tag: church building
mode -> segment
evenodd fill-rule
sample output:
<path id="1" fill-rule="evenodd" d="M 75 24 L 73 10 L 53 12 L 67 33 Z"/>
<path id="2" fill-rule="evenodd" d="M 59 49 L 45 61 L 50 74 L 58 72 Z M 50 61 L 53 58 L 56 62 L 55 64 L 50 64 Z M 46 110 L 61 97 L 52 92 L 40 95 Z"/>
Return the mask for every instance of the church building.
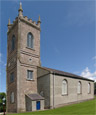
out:
<path id="1" fill-rule="evenodd" d="M 19 112 L 34 111 L 39 110 L 50 109 L 66 105 L 67 104 L 75 103 L 91 99 L 95 98 L 94 97 L 94 81 L 83 77 L 66 72 L 61 71 L 41 66 L 40 57 L 40 33 L 41 29 L 40 26 L 41 22 L 40 19 L 40 15 L 37 23 L 33 21 L 26 16 L 23 16 L 23 12 L 22 5 L 20 2 L 20 7 L 18 11 L 18 18 L 17 16 L 11 25 L 10 20 L 10 18 L 8 23 L 7 42 L 7 65 L 6 69 L 7 77 L 6 75 L 7 83 L 7 112 Z"/>

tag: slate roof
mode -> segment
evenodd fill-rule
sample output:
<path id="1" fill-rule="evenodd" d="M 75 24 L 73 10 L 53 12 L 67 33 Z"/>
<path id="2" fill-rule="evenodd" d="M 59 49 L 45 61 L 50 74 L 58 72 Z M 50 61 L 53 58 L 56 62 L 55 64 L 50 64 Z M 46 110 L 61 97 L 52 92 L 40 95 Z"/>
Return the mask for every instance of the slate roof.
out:
<path id="1" fill-rule="evenodd" d="M 32 101 L 39 100 L 44 100 L 44 97 L 40 96 L 42 95 L 36 94 L 27 94 L 27 95 Z"/>
<path id="2" fill-rule="evenodd" d="M 94 82 L 95 81 L 81 76 L 70 73 L 58 70 L 45 67 L 40 67 L 43 69 L 47 70 L 53 74 L 58 75 L 69 77 L 77 79 L 80 79 Z"/>

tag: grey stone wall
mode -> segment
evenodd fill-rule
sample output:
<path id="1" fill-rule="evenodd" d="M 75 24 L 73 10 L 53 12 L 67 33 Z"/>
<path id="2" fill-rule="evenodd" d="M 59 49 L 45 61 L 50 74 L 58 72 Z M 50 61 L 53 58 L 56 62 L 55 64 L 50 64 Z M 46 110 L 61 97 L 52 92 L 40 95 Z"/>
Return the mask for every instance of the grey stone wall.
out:
<path id="1" fill-rule="evenodd" d="M 42 69 L 42 67 L 37 67 L 37 77 L 41 77 L 45 75 L 49 74 L 49 71 L 45 69 Z"/>
<path id="2" fill-rule="evenodd" d="M 40 30 L 38 30 L 30 25 L 22 21 L 20 21 L 20 38 L 19 43 L 20 45 L 19 50 L 20 48 L 19 57 L 19 64 L 20 62 L 19 67 L 18 77 L 19 75 L 18 82 L 18 95 L 19 93 L 18 98 L 19 98 L 18 101 L 18 111 L 21 112 L 26 111 L 25 102 L 25 94 L 37 93 L 37 66 L 39 66 L 40 62 Z M 33 34 L 34 38 L 34 49 L 31 49 L 27 47 L 27 35 L 30 31 Z M 27 80 L 27 70 L 32 70 L 33 72 L 33 80 Z"/>
<path id="3" fill-rule="evenodd" d="M 40 100 L 41 108 L 39 109 L 44 110 L 44 104 L 45 106 L 44 101 L 45 100 Z"/>
<path id="4" fill-rule="evenodd" d="M 50 90 L 51 90 L 50 93 L 50 105 L 56 107 L 62 104 L 65 104 L 75 102 L 86 100 L 95 98 L 94 97 L 94 82 L 88 81 L 87 80 L 75 79 L 67 77 L 56 75 L 54 75 L 54 97 L 53 96 L 53 76 L 51 73 L 50 82 L 50 87 L 51 85 Z M 65 78 L 66 79 L 68 83 L 68 94 L 66 95 L 62 95 L 62 82 Z M 82 87 L 82 92 L 81 94 L 77 94 L 77 89 L 78 81 L 81 81 Z M 91 85 L 91 92 L 92 93 L 88 94 L 88 83 L 92 84 Z M 54 99 L 54 101 L 52 100 Z M 52 103 L 54 102 L 54 104 Z"/>
<path id="5" fill-rule="evenodd" d="M 41 91 L 43 91 L 43 95 L 45 99 L 45 108 L 50 108 L 48 107 L 52 108 L 60 106 L 71 103 L 73 103 L 86 100 L 93 99 L 94 97 L 94 82 L 85 80 L 77 79 L 72 78 L 64 76 L 56 75 L 45 73 L 48 72 L 44 69 L 40 68 L 41 69 L 38 69 L 39 76 L 37 81 L 38 91 L 39 95 L 41 93 L 42 95 Z M 66 79 L 68 83 L 68 94 L 66 95 L 62 95 L 62 82 L 65 78 Z M 78 81 L 80 81 L 82 85 L 82 92 L 81 94 L 77 94 L 77 91 Z M 88 94 L 88 83 L 92 84 L 91 85 L 91 92 L 92 93 Z"/>
<path id="6" fill-rule="evenodd" d="M 10 112 L 22 112 L 26 111 L 25 95 L 28 94 L 33 93 L 37 93 L 37 66 L 40 66 L 40 26 L 37 24 L 31 22 L 32 20 L 25 19 L 25 17 L 18 17 L 12 26 L 12 27 L 8 32 L 8 42 L 7 61 L 7 103 L 7 111 Z M 34 49 L 31 49 L 27 47 L 27 35 L 30 31 L 33 35 L 34 39 Z M 14 51 L 10 53 L 10 49 L 11 41 L 13 34 L 14 34 L 16 38 L 15 45 L 15 49 Z M 9 81 L 11 69 L 13 71 L 15 71 L 15 82 L 10 85 Z M 33 72 L 33 80 L 27 80 L 27 70 L 32 70 Z M 10 104 L 10 92 L 12 92 L 12 90 L 15 94 L 15 102 L 14 104 Z M 12 63 L 15 59 L 15 67 L 13 67 L 14 64 Z M 9 62 L 11 63 L 11 64 L 10 68 L 8 65 L 10 65 Z"/>
<path id="7" fill-rule="evenodd" d="M 26 111 L 36 111 L 37 110 L 36 106 L 36 102 L 38 102 L 36 100 L 32 101 L 30 98 L 26 96 Z M 44 110 L 44 100 L 37 100 L 39 101 L 40 101 L 40 110 Z"/>
<path id="8" fill-rule="evenodd" d="M 37 83 L 38 93 L 42 95 L 40 96 L 43 96 L 45 99 L 45 108 L 50 108 L 50 75 L 49 74 L 42 77 L 40 77 L 37 79 Z M 40 93 L 43 92 L 43 95 Z"/>
<path id="9" fill-rule="evenodd" d="M 36 101 L 32 101 L 32 111 L 36 111 Z"/>
<path id="10" fill-rule="evenodd" d="M 26 111 L 32 111 L 32 103 L 31 99 L 26 96 L 25 98 L 26 100 Z"/>
<path id="11" fill-rule="evenodd" d="M 17 62 L 16 64 L 17 60 L 17 50 L 18 36 L 18 25 L 14 25 L 14 26 L 10 32 L 8 33 L 7 34 L 7 58 L 6 73 L 6 83 L 7 81 L 6 86 L 6 88 L 7 92 L 6 90 L 7 94 L 7 112 L 17 112 Z M 15 35 L 16 40 L 15 43 L 15 48 L 13 52 L 11 49 L 11 40 L 13 35 Z M 10 101 L 10 96 L 12 92 L 14 92 L 15 98 L 14 102 L 15 101 L 16 102 L 12 103 Z M 14 73 L 14 82 L 10 82 L 10 75 L 13 71 Z"/>

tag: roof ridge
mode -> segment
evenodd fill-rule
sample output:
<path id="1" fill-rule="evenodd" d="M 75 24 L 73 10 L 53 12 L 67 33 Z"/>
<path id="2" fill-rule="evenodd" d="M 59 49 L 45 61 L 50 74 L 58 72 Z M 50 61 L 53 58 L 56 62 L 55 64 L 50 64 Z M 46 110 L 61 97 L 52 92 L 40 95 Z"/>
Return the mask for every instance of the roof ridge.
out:
<path id="1" fill-rule="evenodd" d="M 46 67 L 40 67 L 42 68 L 52 72 L 55 74 L 65 75 L 68 76 L 76 78 L 85 80 L 94 81 L 94 80 L 86 78 L 82 76 L 71 73 L 63 71 L 50 68 Z"/>

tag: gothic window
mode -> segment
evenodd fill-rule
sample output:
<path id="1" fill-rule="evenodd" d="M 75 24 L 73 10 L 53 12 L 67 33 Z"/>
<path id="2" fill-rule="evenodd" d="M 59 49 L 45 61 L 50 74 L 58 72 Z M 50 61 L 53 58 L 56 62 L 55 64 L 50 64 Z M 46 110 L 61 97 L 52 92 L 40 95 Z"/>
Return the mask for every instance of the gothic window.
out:
<path id="1" fill-rule="evenodd" d="M 63 80 L 62 83 L 62 95 L 64 95 L 68 93 L 68 84 L 66 80 Z"/>
<path id="2" fill-rule="evenodd" d="M 10 82 L 14 82 L 14 73 L 13 71 L 10 75 Z"/>
<path id="3" fill-rule="evenodd" d="M 13 34 L 11 42 L 11 50 L 12 52 L 15 48 L 15 36 Z"/>
<path id="4" fill-rule="evenodd" d="M 91 93 L 91 85 L 92 84 L 88 83 L 88 93 Z"/>
<path id="5" fill-rule="evenodd" d="M 34 40 L 33 36 L 31 32 L 29 32 L 27 36 L 27 47 L 29 48 L 33 48 L 33 44 Z"/>
<path id="6" fill-rule="evenodd" d="M 14 92 L 11 92 L 10 101 L 12 103 L 14 103 Z"/>
<path id="7" fill-rule="evenodd" d="M 82 88 L 81 83 L 79 80 L 77 88 L 77 93 L 80 94 L 81 92 L 81 86 Z"/>
<path id="8" fill-rule="evenodd" d="M 33 71 L 29 70 L 27 70 L 27 78 L 28 80 L 32 80 L 33 78 Z"/>

